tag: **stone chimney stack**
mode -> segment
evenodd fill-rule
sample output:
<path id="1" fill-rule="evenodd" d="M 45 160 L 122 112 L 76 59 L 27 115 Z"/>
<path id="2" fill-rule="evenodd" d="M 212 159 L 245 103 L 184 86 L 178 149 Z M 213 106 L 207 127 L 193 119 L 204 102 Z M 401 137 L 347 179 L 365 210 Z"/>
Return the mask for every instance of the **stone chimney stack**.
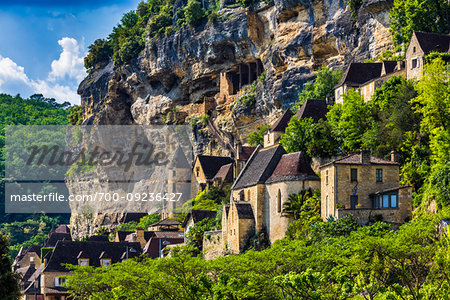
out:
<path id="1" fill-rule="evenodd" d="M 370 164 L 370 159 L 371 155 L 370 150 L 364 149 L 362 149 L 361 152 L 361 164 Z"/>
<path id="2" fill-rule="evenodd" d="M 391 152 L 391 161 L 394 162 L 399 162 L 399 155 L 397 151 L 393 150 Z"/>
<path id="3" fill-rule="evenodd" d="M 144 235 L 144 229 L 142 227 L 138 227 L 136 230 L 136 238 L 137 242 L 141 243 L 140 244 L 145 246 L 146 243 Z"/>

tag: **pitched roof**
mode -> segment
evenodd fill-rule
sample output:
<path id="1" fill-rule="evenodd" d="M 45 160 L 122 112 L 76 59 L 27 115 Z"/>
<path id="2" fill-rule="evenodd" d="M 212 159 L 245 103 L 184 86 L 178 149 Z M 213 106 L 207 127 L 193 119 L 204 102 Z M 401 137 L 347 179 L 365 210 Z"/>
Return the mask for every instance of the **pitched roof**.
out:
<path id="1" fill-rule="evenodd" d="M 213 179 L 213 178 L 222 166 L 233 162 L 232 158 L 228 157 L 213 156 L 199 155 L 198 154 L 197 158 L 199 161 L 206 178 L 209 179 Z"/>
<path id="2" fill-rule="evenodd" d="M 297 119 L 308 118 L 312 118 L 315 122 L 319 120 L 320 119 L 325 119 L 328 111 L 327 103 L 326 100 L 322 100 L 318 99 L 317 100 L 311 99 L 309 99 L 301 106 L 296 114 Z"/>
<path id="3" fill-rule="evenodd" d="M 391 192 L 401 190 L 399 189 L 411 188 L 411 186 L 405 185 L 406 186 L 401 186 L 393 188 L 382 190 L 369 194 L 369 196 L 373 196 L 382 194 Z"/>
<path id="4" fill-rule="evenodd" d="M 345 84 L 352 86 L 359 86 L 364 83 L 378 77 L 380 77 L 382 68 L 382 63 L 351 63 L 348 67 L 340 82 L 336 86 L 336 88 L 341 86 Z"/>
<path id="5" fill-rule="evenodd" d="M 192 218 L 194 222 L 194 224 L 203 220 L 207 218 L 215 218 L 217 213 L 217 211 L 203 210 L 190 210 L 186 216 L 181 226 L 184 227 L 185 227 L 188 222 L 190 218 Z"/>
<path id="6" fill-rule="evenodd" d="M 221 167 L 217 173 L 214 177 L 214 180 L 219 179 L 223 182 L 232 182 L 233 180 L 233 164 L 231 163 L 226 165 L 221 166 Z"/>
<path id="7" fill-rule="evenodd" d="M 70 229 L 68 225 L 64 224 L 59 226 L 55 229 L 55 232 L 60 233 L 69 233 L 70 235 Z"/>
<path id="8" fill-rule="evenodd" d="M 136 242 L 137 240 L 137 236 L 136 232 L 131 232 L 133 233 L 128 234 L 125 239 L 124 241 L 127 242 Z M 152 237 L 156 234 L 155 233 L 154 231 L 144 231 L 144 240 L 147 241 Z"/>
<path id="9" fill-rule="evenodd" d="M 308 180 L 315 180 L 317 181 L 321 179 L 315 174 L 306 158 L 302 152 L 294 152 L 296 153 L 284 154 L 280 160 L 271 176 L 265 183 L 271 183 L 283 181 Z"/>
<path id="10" fill-rule="evenodd" d="M 415 31 L 413 34 L 415 35 L 421 48 L 425 54 L 432 52 L 449 52 L 450 48 L 450 35 L 446 34 L 428 33 Z"/>
<path id="11" fill-rule="evenodd" d="M 278 118 L 276 122 L 270 127 L 269 131 L 272 132 L 284 132 L 286 127 L 287 127 L 289 121 L 294 114 L 290 109 L 287 109 L 282 115 L 282 116 Z"/>
<path id="12" fill-rule="evenodd" d="M 150 239 L 145 246 L 143 250 L 143 253 L 147 254 L 150 258 L 155 258 L 159 257 L 160 251 L 169 245 L 181 244 L 184 243 L 184 237 L 180 236 L 176 237 L 172 237 L 168 236 L 166 238 L 162 237 L 157 237 L 155 236 Z"/>
<path id="13" fill-rule="evenodd" d="M 361 161 L 361 153 L 355 153 L 357 154 L 352 154 L 344 157 L 340 159 L 335 160 L 328 163 L 320 166 L 320 168 L 333 164 L 343 164 L 358 165 L 362 164 Z M 370 164 L 375 165 L 400 165 L 400 163 L 394 161 L 386 160 L 372 156 L 370 158 Z"/>
<path id="14" fill-rule="evenodd" d="M 234 204 L 236 208 L 239 220 L 240 219 L 254 219 L 254 217 L 253 210 L 250 203 L 246 202 L 234 202 Z"/>
<path id="15" fill-rule="evenodd" d="M 116 234 L 117 238 L 118 236 L 119 242 L 121 242 L 125 241 L 126 237 L 130 234 L 134 232 L 132 231 L 117 231 Z"/>
<path id="16" fill-rule="evenodd" d="M 42 247 L 38 245 L 31 245 L 31 247 L 30 245 L 26 251 L 26 253 L 31 253 L 33 252 L 36 253 L 39 257 L 41 253 L 41 249 Z"/>
<path id="17" fill-rule="evenodd" d="M 150 225 L 149 227 L 154 226 L 160 226 L 164 225 L 168 226 L 175 225 L 180 225 L 180 222 L 177 221 L 173 219 L 167 218 L 164 219 L 159 221 L 155 223 Z"/>
<path id="18" fill-rule="evenodd" d="M 242 146 L 241 151 L 240 153 L 239 151 L 239 160 L 243 161 L 247 161 L 255 150 L 256 148 L 257 147 L 246 146 Z"/>
<path id="19" fill-rule="evenodd" d="M 281 158 L 282 155 L 286 153 L 283 147 L 279 145 L 273 147 L 262 149 L 258 148 L 247 163 L 239 176 L 233 185 L 232 189 L 240 189 L 245 187 L 252 186 L 258 184 L 263 184 L 271 176 L 273 171 Z"/>
<path id="20" fill-rule="evenodd" d="M 21 281 L 23 282 L 27 282 L 32 275 L 33 275 L 36 270 L 34 263 L 29 265 L 25 267 L 19 268 L 14 272 L 16 272 L 22 275 Z"/>
<path id="21" fill-rule="evenodd" d="M 99 241 L 108 242 L 109 240 L 108 235 L 93 235 L 88 238 L 88 241 Z"/>
<path id="22" fill-rule="evenodd" d="M 173 167 L 181 169 L 191 169 L 191 166 L 188 161 L 183 151 L 180 146 L 178 146 L 172 158 L 171 159 L 170 166 Z"/>
<path id="23" fill-rule="evenodd" d="M 396 61 L 383 61 L 382 64 L 382 70 L 384 70 L 384 73 L 387 74 L 393 73 L 394 72 L 399 70 L 396 70 L 398 62 Z"/>
<path id="24" fill-rule="evenodd" d="M 44 247 L 54 247 L 58 241 L 63 240 L 71 241 L 72 239 L 70 234 L 66 233 L 50 232 L 49 235 L 49 237 L 45 240 Z"/>
<path id="25" fill-rule="evenodd" d="M 148 215 L 148 213 L 136 212 L 126 212 L 122 217 L 120 221 L 120 223 L 128 223 L 133 221 L 139 223 L 141 218 L 142 218 Z"/>
<path id="26" fill-rule="evenodd" d="M 49 258 L 45 267 L 44 272 L 67 272 L 67 269 L 60 264 L 67 264 L 78 265 L 78 256 L 81 254 L 83 258 L 89 258 L 89 265 L 98 267 L 101 266 L 100 261 L 100 256 L 103 252 L 107 252 L 111 259 L 111 263 L 116 263 L 120 261 L 124 253 L 126 253 L 128 246 L 128 257 L 130 258 L 138 256 L 142 253 L 141 248 L 139 243 L 116 242 L 104 242 L 88 241 L 84 242 L 78 241 L 58 241 Z M 137 250 L 135 252 L 130 249 L 132 249 Z"/>

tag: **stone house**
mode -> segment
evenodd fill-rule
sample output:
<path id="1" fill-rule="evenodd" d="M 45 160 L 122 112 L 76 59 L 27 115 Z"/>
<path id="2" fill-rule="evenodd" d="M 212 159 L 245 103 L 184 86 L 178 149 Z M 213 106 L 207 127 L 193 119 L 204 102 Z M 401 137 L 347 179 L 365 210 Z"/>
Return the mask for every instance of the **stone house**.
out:
<path id="1" fill-rule="evenodd" d="M 442 34 L 419 32 L 415 31 L 412 35 L 409 46 L 406 51 L 405 57 L 406 61 L 406 78 L 409 79 L 415 78 L 418 79 L 421 77 L 425 63 L 426 63 L 425 59 L 426 55 L 432 52 L 439 52 L 441 53 L 450 52 L 450 35 L 446 34 Z"/>
<path id="2" fill-rule="evenodd" d="M 195 159 L 193 168 L 192 177 L 192 190 L 191 195 L 194 196 L 198 194 L 198 192 L 203 190 L 207 188 L 214 183 L 214 177 L 222 166 L 228 164 L 233 163 L 233 159 L 230 157 L 210 156 L 202 155 L 198 155 Z"/>
<path id="3" fill-rule="evenodd" d="M 69 276 L 72 274 L 61 264 L 68 264 L 84 266 L 105 267 L 124 260 L 138 256 L 143 252 L 139 243 L 121 243 L 99 242 L 58 241 L 53 250 L 46 254 L 41 265 L 28 280 L 29 286 L 22 291 L 22 299 L 64 300 L 69 298 L 69 292 L 62 286 L 65 281 L 64 276 Z"/>
<path id="4" fill-rule="evenodd" d="M 155 223 L 150 225 L 148 228 L 149 231 L 179 231 L 181 228 L 181 223 L 175 220 L 167 218 L 164 219 L 159 221 Z"/>
<path id="5" fill-rule="evenodd" d="M 184 236 L 183 232 L 175 231 L 160 231 L 158 232 L 154 232 L 154 234 L 148 241 L 143 249 L 143 253 L 147 255 L 148 257 L 153 258 L 163 257 L 163 251 L 167 246 L 174 245 L 180 245 L 184 243 Z"/>
<path id="6" fill-rule="evenodd" d="M 366 102 L 370 100 L 376 88 L 378 88 L 382 83 L 390 78 L 390 77 L 400 75 L 404 73 L 404 63 L 400 61 L 383 61 L 385 62 L 369 63 L 351 63 L 346 70 L 341 80 L 335 87 L 335 99 L 336 103 L 343 103 L 343 95 L 351 89 L 356 90 L 358 89 Z"/>
<path id="7" fill-rule="evenodd" d="M 320 166 L 321 186 L 321 214 L 324 221 L 330 217 L 339 218 L 347 214 L 351 214 L 358 218 L 360 223 L 366 223 L 372 220 L 383 220 L 387 222 L 398 224 L 402 223 L 411 217 L 412 205 L 411 187 L 399 187 L 399 170 L 400 164 L 395 161 L 395 152 L 391 156 L 391 160 L 386 160 L 371 156 L 370 151 L 364 149 L 359 153 L 353 154 Z"/>
<path id="8" fill-rule="evenodd" d="M 21 248 L 14 261 L 12 265 L 13 269 L 16 270 L 20 268 L 28 267 L 30 264 L 34 264 L 37 269 L 40 265 L 41 246 L 36 245 L 32 245 L 27 248 L 28 249 Z"/>
<path id="9" fill-rule="evenodd" d="M 216 211 L 204 210 L 190 210 L 187 214 L 182 224 L 181 225 L 184 229 L 184 235 L 186 236 L 188 233 L 190 228 L 194 226 L 197 223 L 205 219 L 215 219 L 217 213 Z"/>

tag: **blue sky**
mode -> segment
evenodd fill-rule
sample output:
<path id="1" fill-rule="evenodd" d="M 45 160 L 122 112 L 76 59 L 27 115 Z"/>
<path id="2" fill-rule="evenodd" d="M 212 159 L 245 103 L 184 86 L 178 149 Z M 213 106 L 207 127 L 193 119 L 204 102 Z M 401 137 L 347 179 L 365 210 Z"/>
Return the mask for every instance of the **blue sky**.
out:
<path id="1" fill-rule="evenodd" d="M 79 82 L 86 76 L 83 64 L 83 58 L 86 54 L 88 46 L 97 38 L 105 38 L 119 21 L 123 13 L 136 8 L 139 0 L 82 0 L 76 1 L 26 0 L 0 1 L 0 93 L 17 94 L 27 97 L 35 93 L 41 93 L 48 97 L 53 97 L 59 102 L 69 101 L 75 104 L 80 104 L 80 98 L 76 93 Z"/>

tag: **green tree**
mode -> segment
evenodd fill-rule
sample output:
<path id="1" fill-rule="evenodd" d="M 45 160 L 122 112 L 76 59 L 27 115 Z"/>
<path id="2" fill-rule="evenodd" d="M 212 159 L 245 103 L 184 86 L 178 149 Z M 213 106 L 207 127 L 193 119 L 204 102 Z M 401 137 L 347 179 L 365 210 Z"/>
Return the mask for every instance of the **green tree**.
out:
<path id="1" fill-rule="evenodd" d="M 91 71 L 96 68 L 102 66 L 109 61 L 110 58 L 112 57 L 113 51 L 110 41 L 102 39 L 96 39 L 94 43 L 88 46 L 89 51 L 84 60 L 84 65 L 86 70 Z"/>
<path id="2" fill-rule="evenodd" d="M 73 125 L 81 125 L 83 121 L 82 109 L 81 106 L 77 105 L 73 105 L 75 106 L 69 108 L 70 113 L 69 113 L 68 117 L 68 121 Z"/>
<path id="3" fill-rule="evenodd" d="M 187 24 L 191 26 L 196 26 L 200 25 L 202 21 L 205 16 L 205 12 L 203 8 L 201 3 L 197 0 L 188 0 L 187 6 L 184 9 L 184 15 L 186 19 Z"/>
<path id="4" fill-rule="evenodd" d="M 310 81 L 305 84 L 302 90 L 299 94 L 299 98 L 298 101 L 294 102 L 291 107 L 294 112 L 298 111 L 299 107 L 308 99 L 324 99 L 328 97 L 334 100 L 334 87 L 338 84 L 342 77 L 343 73 L 341 69 L 333 70 L 327 67 L 323 67 L 317 72 L 317 76 L 314 81 Z"/>
<path id="5" fill-rule="evenodd" d="M 9 249 L 9 243 L 7 237 L 0 232 L 0 299 L 11 300 L 19 299 L 20 293 L 18 283 L 19 277 L 17 273 L 12 273 L 11 263 L 8 257 Z"/>
<path id="6" fill-rule="evenodd" d="M 299 119 L 294 116 L 289 122 L 284 134 L 281 134 L 280 141 L 283 146 L 288 153 L 300 151 L 307 153 L 307 146 L 308 142 L 312 139 L 313 135 L 313 122 L 312 118 Z"/>
<path id="7" fill-rule="evenodd" d="M 267 125 L 263 125 L 257 130 L 252 132 L 249 136 L 248 140 L 248 144 L 255 147 L 259 145 L 263 146 L 264 144 L 264 135 L 265 133 L 269 128 L 271 126 Z"/>
<path id="8" fill-rule="evenodd" d="M 410 41 L 413 31 L 433 32 L 438 33 L 448 34 L 450 26 L 450 3 L 446 0 L 394 0 L 394 5 L 390 11 L 390 32 L 392 36 L 392 41 L 395 46 L 403 46 L 403 49 L 406 49 Z"/>

